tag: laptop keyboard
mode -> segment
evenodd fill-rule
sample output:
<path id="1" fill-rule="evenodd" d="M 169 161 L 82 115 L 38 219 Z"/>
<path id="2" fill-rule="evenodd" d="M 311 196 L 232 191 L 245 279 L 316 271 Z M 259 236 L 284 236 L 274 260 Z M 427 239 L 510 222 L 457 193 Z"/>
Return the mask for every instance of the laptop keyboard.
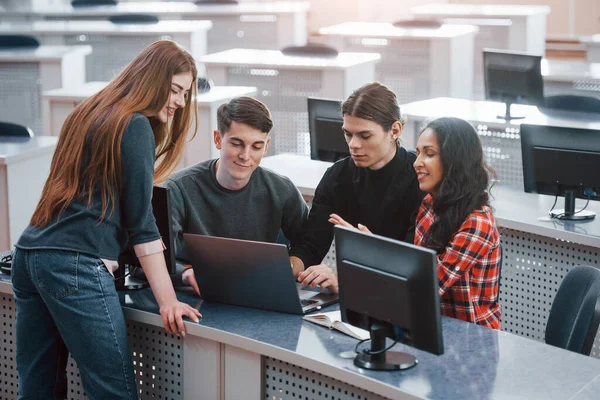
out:
<path id="1" fill-rule="evenodd" d="M 302 307 L 304 307 L 318 303 L 320 302 L 317 300 L 305 299 L 301 299 L 300 302 Z"/>

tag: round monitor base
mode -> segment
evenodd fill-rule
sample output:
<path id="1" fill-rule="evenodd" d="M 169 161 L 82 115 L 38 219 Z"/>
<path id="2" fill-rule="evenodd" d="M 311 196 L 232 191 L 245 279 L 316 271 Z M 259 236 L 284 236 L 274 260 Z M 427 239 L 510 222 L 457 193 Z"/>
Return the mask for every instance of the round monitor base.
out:
<path id="1" fill-rule="evenodd" d="M 419 361 L 413 356 L 409 354 L 400 352 L 393 352 L 389 351 L 384 354 L 385 358 L 381 360 L 381 355 L 372 355 L 364 353 L 361 353 L 356 356 L 353 363 L 358 367 L 371 370 L 402 370 L 414 367 Z"/>
<path id="2" fill-rule="evenodd" d="M 550 217 L 561 220 L 581 221 L 584 220 L 591 220 L 595 218 L 596 214 L 595 212 L 586 210 L 579 210 L 575 211 L 575 214 L 568 216 L 564 214 L 566 210 L 562 209 L 556 209 L 549 213 Z"/>

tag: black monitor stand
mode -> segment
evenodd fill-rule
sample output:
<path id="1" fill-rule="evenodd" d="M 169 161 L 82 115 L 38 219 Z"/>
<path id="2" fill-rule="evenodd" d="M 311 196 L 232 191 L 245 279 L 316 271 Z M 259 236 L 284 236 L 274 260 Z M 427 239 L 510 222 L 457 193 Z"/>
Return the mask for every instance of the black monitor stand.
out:
<path id="1" fill-rule="evenodd" d="M 565 209 L 556 209 L 549 212 L 549 215 L 553 218 L 564 220 L 571 220 L 575 221 L 590 220 L 594 219 L 596 215 L 594 211 L 582 210 L 576 211 L 575 208 L 576 190 L 572 189 L 566 189 L 564 197 L 565 199 Z"/>
<path id="2" fill-rule="evenodd" d="M 116 289 L 120 291 L 137 290 L 144 288 L 149 287 L 149 283 L 146 279 L 141 279 L 131 275 L 132 268 L 137 268 L 134 266 L 126 265 L 123 267 L 119 267 L 115 273 L 115 285 Z"/>
<path id="3" fill-rule="evenodd" d="M 415 366 L 419 362 L 416 358 L 410 354 L 398 352 L 389 352 L 385 351 L 386 347 L 386 335 L 385 331 L 387 328 L 375 321 L 371 326 L 370 332 L 371 342 L 371 346 L 370 350 L 364 350 L 354 358 L 354 364 L 358 367 L 371 370 L 404 370 Z"/>
<path id="4" fill-rule="evenodd" d="M 507 121 L 518 119 L 522 119 L 526 117 L 524 116 L 515 116 L 511 115 L 510 110 L 511 105 L 515 102 L 514 101 L 509 99 L 505 99 L 505 113 L 506 114 L 502 115 L 501 114 L 497 115 L 497 118 Z"/>

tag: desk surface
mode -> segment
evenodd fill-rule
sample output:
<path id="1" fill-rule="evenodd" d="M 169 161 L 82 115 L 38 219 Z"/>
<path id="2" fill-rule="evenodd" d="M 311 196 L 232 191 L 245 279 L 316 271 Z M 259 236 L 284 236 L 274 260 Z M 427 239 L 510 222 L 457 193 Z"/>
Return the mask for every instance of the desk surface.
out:
<path id="1" fill-rule="evenodd" d="M 0 136 L 0 165 L 7 165 L 50 152 L 53 152 L 58 141 L 58 137 L 44 136 L 39 136 L 31 138 L 9 137 L 4 137 Z"/>
<path id="2" fill-rule="evenodd" d="M 492 190 L 494 213 L 498 226 L 570 241 L 576 243 L 600 248 L 600 202 L 591 200 L 587 208 L 598 215 L 595 220 L 584 222 L 577 222 L 549 220 L 547 216 L 554 200 L 553 196 L 525 193 L 520 189 L 505 187 L 497 185 Z M 312 160 L 307 157 L 289 154 L 281 154 L 263 158 L 260 165 L 290 178 L 304 196 L 312 196 L 322 176 L 331 163 Z M 586 201 L 576 200 L 576 207 L 582 207 Z M 557 203 L 557 208 L 563 207 L 563 197 Z"/>
<path id="3" fill-rule="evenodd" d="M 534 106 L 515 104 L 511 106 L 511 115 L 526 116 L 522 119 L 511 120 L 507 123 L 504 119 L 497 118 L 498 115 L 503 115 L 505 110 L 505 103 L 469 100 L 442 97 L 401 105 L 401 112 L 407 116 L 409 123 L 418 120 L 432 119 L 444 116 L 450 116 L 464 119 L 472 123 L 499 124 L 517 127 L 523 123 L 553 126 L 561 126 L 588 129 L 595 129 L 600 130 L 600 116 L 596 114 L 559 110 L 540 109 Z"/>
<path id="4" fill-rule="evenodd" d="M 223 52 L 215 53 L 202 57 L 200 61 L 208 65 L 219 65 L 223 66 L 240 65 L 247 65 L 264 67 L 283 68 L 322 69 L 341 69 L 371 62 L 376 62 L 380 60 L 381 56 L 375 53 L 355 53 L 341 52 L 335 57 L 317 57 L 295 56 L 284 55 L 281 51 L 275 50 L 239 49 L 232 49 Z"/>
<path id="5" fill-rule="evenodd" d="M 419 358 L 419 365 L 406 371 L 378 372 L 355 368 L 351 359 L 340 358 L 339 353 L 354 349 L 356 340 L 337 332 L 303 321 L 299 316 L 205 302 L 187 293 L 177 292 L 178 299 L 199 308 L 204 318 L 198 323 L 186 322 L 188 335 L 195 335 L 291 363 L 393 399 L 406 397 L 438 399 L 481 399 L 485 398 L 504 399 L 567 399 L 582 393 L 600 377 L 600 361 L 505 332 L 499 332 L 442 316 L 442 324 L 445 354 L 437 356 L 402 345 L 396 345 L 394 350 L 407 352 Z M 127 319 L 162 327 L 157 305 L 149 288 L 120 295 Z M 9 277 L 0 273 L 0 292 L 11 293 Z M 324 311 L 334 310 L 335 305 Z"/>
<path id="6" fill-rule="evenodd" d="M 80 34 L 125 35 L 155 35 L 166 34 L 188 33 L 205 30 L 212 28 L 212 21 L 182 21 L 170 20 L 160 21 L 154 24 L 115 24 L 109 21 L 97 20 L 93 21 L 46 21 L 24 22 L 5 22 L 0 24 L 0 34 L 54 35 L 73 34 Z"/>
<path id="7" fill-rule="evenodd" d="M 577 38 L 583 43 L 588 44 L 586 45 L 600 46 L 600 34 L 594 34 L 596 35 L 584 36 Z"/>
<path id="8" fill-rule="evenodd" d="M 106 86 L 108 82 L 93 81 L 71 88 L 63 88 L 55 89 L 43 92 L 42 98 L 46 100 L 54 100 L 79 102 L 95 94 Z M 213 86 L 209 92 L 198 94 L 197 99 L 199 105 L 209 105 L 223 100 L 240 96 L 248 96 L 253 94 L 257 91 L 255 87 L 236 86 Z"/>
<path id="9" fill-rule="evenodd" d="M 491 18 L 500 17 L 522 17 L 539 14 L 546 15 L 550 13 L 551 9 L 547 6 L 519 5 L 487 5 L 465 4 L 427 4 L 411 8 L 410 12 L 415 15 L 424 16 L 424 15 L 439 16 L 458 16 Z"/>
<path id="10" fill-rule="evenodd" d="M 396 39 L 422 39 L 426 40 L 435 39 L 446 39 L 469 34 L 473 34 L 478 32 L 478 27 L 471 25 L 443 25 L 438 28 L 427 29 L 425 28 L 399 28 L 390 23 L 366 22 L 345 22 L 340 24 L 321 28 L 318 31 L 319 35 L 328 36 L 357 36 L 382 37 Z"/>
<path id="11" fill-rule="evenodd" d="M 600 81 L 600 63 L 590 63 L 582 61 L 554 60 L 544 59 L 541 64 L 542 72 L 545 81 L 571 82 L 575 80 L 595 80 Z"/>
<path id="12" fill-rule="evenodd" d="M 77 54 L 86 55 L 92 53 L 92 47 L 88 45 L 66 46 L 57 46 L 43 45 L 33 49 L 0 50 L 0 62 L 60 62 L 66 55 Z"/>
<path id="13" fill-rule="evenodd" d="M 211 16 L 249 14 L 262 14 L 266 13 L 279 14 L 307 12 L 310 7 L 310 2 L 293 2 L 279 1 L 266 3 L 262 2 L 245 2 L 227 5 L 223 4 L 197 5 L 192 2 L 180 2 L 121 2 L 114 6 L 74 7 L 69 5 L 57 6 L 28 6 L 0 10 L 0 16 L 72 17 L 107 17 L 112 15 L 141 13 L 162 16 L 186 14 L 185 15 L 202 17 Z"/>

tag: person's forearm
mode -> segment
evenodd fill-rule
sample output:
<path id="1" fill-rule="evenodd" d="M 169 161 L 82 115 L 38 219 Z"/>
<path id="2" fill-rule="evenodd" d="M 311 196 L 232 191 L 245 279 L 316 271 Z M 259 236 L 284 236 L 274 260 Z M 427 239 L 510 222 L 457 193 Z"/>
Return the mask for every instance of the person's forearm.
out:
<path id="1" fill-rule="evenodd" d="M 167 271 L 163 253 L 159 252 L 141 257 L 139 259 L 140 263 L 149 282 L 153 293 L 159 306 L 177 300 L 176 297 L 171 280 Z"/>
<path id="2" fill-rule="evenodd" d="M 290 256 L 290 262 L 292 269 L 294 278 L 296 278 L 301 272 L 305 270 L 305 266 L 302 260 L 298 257 L 294 256 Z"/>

